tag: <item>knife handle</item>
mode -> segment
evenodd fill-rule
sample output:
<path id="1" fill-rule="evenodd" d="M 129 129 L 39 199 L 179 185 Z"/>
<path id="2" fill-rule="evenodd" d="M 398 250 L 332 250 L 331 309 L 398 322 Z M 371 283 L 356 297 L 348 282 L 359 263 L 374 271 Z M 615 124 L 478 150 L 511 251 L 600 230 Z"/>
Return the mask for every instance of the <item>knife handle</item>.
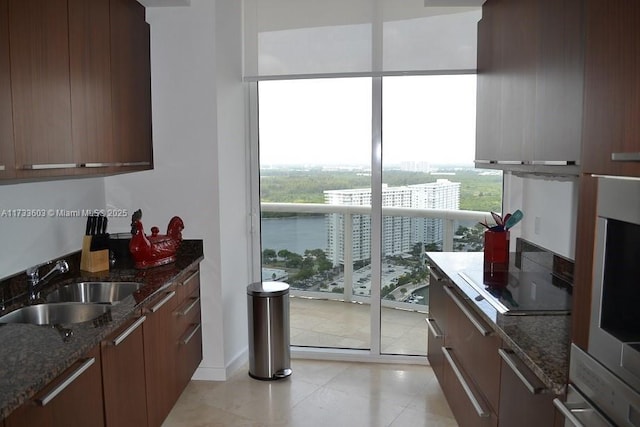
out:
<path id="1" fill-rule="evenodd" d="M 88 236 L 90 235 L 91 225 L 91 216 L 88 216 L 87 219 L 86 224 L 86 228 L 85 235 Z"/>

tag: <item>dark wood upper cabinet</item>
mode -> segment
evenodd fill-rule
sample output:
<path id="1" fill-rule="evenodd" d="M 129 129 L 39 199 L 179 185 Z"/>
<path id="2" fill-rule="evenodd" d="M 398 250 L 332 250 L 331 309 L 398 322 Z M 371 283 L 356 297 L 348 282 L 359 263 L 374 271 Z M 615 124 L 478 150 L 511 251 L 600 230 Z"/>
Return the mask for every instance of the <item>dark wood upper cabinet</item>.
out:
<path id="1" fill-rule="evenodd" d="M 583 66 L 582 59 L 582 11 L 579 0 L 488 0 L 483 6 L 483 16 L 478 25 L 478 80 L 476 161 L 478 166 L 526 172 L 577 173 L 581 147 Z"/>
<path id="2" fill-rule="evenodd" d="M 601 2 L 590 0 L 586 2 L 585 98 L 584 107 L 583 148 L 582 160 L 584 172 L 591 173 L 630 176 L 640 176 L 640 78 L 640 38 L 637 33 L 640 22 L 640 3 L 636 1 L 616 0 Z M 619 160 L 612 160 L 613 155 Z"/>
<path id="3" fill-rule="evenodd" d="M 152 166 L 151 90 L 150 69 L 150 29 L 145 20 L 145 8 L 136 1 L 122 0 L 110 0 L 111 22 L 111 62 L 114 142 L 118 158 L 123 162 L 148 168 Z"/>
<path id="4" fill-rule="evenodd" d="M 11 78 L 15 148 L 15 163 L 18 169 L 18 177 L 31 175 L 43 172 L 27 170 L 38 165 L 59 166 L 74 162 L 71 131 L 71 106 L 70 93 L 67 0 L 9 0 L 9 27 Z M 54 169 L 47 169 L 46 174 L 55 174 Z"/>
<path id="5" fill-rule="evenodd" d="M 68 0 L 71 98 L 72 119 L 72 136 L 74 151 L 74 163 L 81 164 L 111 163 L 116 161 L 112 132 L 110 55 L 111 51 L 110 35 L 109 0 Z M 83 171 L 91 172 L 90 167 Z"/>
<path id="6" fill-rule="evenodd" d="M 8 0 L 0 0 L 0 178 L 12 178 L 15 174 L 14 165 L 15 161 L 13 127 L 11 92 L 10 61 L 8 21 Z"/>
<path id="7" fill-rule="evenodd" d="M 538 51 L 535 89 L 536 107 L 533 115 L 535 119 L 535 140 L 533 157 L 534 161 L 558 160 L 568 160 L 579 161 L 581 149 L 584 71 L 584 8 L 582 0 L 537 0 L 538 8 Z"/>
<path id="8" fill-rule="evenodd" d="M 145 8 L 135 0 L 0 0 L 0 22 L 6 22 L 0 28 L 0 180 L 6 182 L 11 179 L 46 179 L 50 177 L 121 173 L 152 168 L 150 57 L 150 29 L 145 19 Z"/>

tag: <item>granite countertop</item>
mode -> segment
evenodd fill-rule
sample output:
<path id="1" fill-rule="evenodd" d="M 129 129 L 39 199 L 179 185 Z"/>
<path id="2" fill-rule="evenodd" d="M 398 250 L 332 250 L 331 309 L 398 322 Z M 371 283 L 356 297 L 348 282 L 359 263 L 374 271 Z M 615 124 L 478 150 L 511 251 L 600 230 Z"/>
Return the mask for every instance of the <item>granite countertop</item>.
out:
<path id="1" fill-rule="evenodd" d="M 480 295 L 476 290 L 460 277 L 458 273 L 469 270 L 482 269 L 483 253 L 453 252 L 429 252 L 426 257 L 437 267 L 455 284 L 455 289 L 469 304 L 494 330 L 504 341 L 507 346 L 531 369 L 550 391 L 556 394 L 564 394 L 568 377 L 571 317 L 565 314 L 555 315 L 502 315 L 484 299 L 476 298 Z"/>
<path id="2" fill-rule="evenodd" d="M 70 271 L 51 281 L 41 293 L 43 296 L 59 287 L 69 283 L 81 281 L 133 281 L 146 283 L 143 287 L 117 304 L 111 305 L 111 316 L 101 316 L 99 320 L 63 326 L 72 330 L 73 336 L 65 342 L 60 331 L 54 327 L 25 324 L 0 324 L 0 393 L 0 420 L 6 418 L 11 412 L 33 396 L 46 385 L 130 319 L 140 314 L 141 307 L 158 293 L 176 281 L 185 279 L 203 258 L 203 246 L 201 240 L 183 240 L 177 254 L 177 261 L 167 265 L 144 270 L 135 270 L 130 259 L 120 259 L 110 271 L 98 273 L 86 273 L 79 270 L 80 253 L 76 253 L 63 257 L 70 264 Z M 2 315 L 26 303 L 26 299 L 21 297 L 26 289 L 26 274 L 19 274 L 0 282 L 5 294 L 14 294 L 13 302 Z"/>

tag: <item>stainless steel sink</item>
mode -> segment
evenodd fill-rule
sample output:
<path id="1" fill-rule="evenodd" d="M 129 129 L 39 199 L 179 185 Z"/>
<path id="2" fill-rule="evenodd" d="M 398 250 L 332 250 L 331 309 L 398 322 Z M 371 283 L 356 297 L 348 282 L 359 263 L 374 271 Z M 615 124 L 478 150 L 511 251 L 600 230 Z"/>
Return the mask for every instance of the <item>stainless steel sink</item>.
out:
<path id="1" fill-rule="evenodd" d="M 51 325 L 80 323 L 93 320 L 111 311 L 111 307 L 108 305 L 75 303 L 50 303 L 22 307 L 5 315 L 0 318 L 0 323 L 25 323 L 39 325 Z"/>
<path id="2" fill-rule="evenodd" d="M 142 287 L 145 283 L 133 282 L 79 282 L 66 285 L 49 294 L 46 298 L 48 302 L 73 302 L 96 303 L 116 303 L 129 296 Z"/>

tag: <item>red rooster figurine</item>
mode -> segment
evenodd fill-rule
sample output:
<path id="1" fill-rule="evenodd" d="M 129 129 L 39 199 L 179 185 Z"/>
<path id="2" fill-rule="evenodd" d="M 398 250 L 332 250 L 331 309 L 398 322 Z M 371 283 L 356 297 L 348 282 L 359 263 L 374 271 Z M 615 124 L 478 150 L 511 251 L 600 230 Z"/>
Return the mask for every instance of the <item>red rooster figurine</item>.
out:
<path id="1" fill-rule="evenodd" d="M 129 244 L 129 249 L 135 262 L 135 268 L 144 269 L 163 265 L 171 263 L 176 260 L 175 254 L 182 240 L 182 236 L 181 231 L 185 228 L 182 219 L 175 215 L 169 222 L 166 235 L 160 235 L 158 227 L 151 227 L 151 236 L 145 236 L 143 226 L 141 222 L 142 210 L 137 210 L 132 216 L 132 237 Z"/>

